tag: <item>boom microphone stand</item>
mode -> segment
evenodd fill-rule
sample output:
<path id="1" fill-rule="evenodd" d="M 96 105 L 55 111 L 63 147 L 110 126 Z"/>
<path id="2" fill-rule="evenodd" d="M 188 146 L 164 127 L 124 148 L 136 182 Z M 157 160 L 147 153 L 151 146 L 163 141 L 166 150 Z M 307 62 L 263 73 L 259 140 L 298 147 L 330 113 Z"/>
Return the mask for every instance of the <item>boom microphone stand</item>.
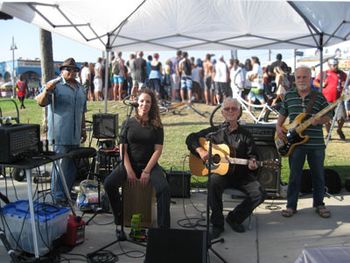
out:
<path id="1" fill-rule="evenodd" d="M 210 194 L 209 188 L 211 180 L 211 169 L 213 164 L 212 147 L 212 142 L 213 136 L 217 134 L 218 132 L 227 127 L 226 123 L 223 123 L 217 131 L 213 132 L 210 133 L 206 135 L 206 138 L 209 142 L 209 146 L 208 153 L 209 155 L 207 164 L 208 174 L 207 189 L 207 193 L 206 216 L 206 223 L 207 241 L 206 239 L 207 246 L 207 250 L 209 250 L 213 252 L 222 262 L 226 263 L 227 261 L 216 251 L 212 248 L 212 245 L 219 242 L 222 243 L 224 242 L 224 238 L 221 238 L 214 241 L 210 240 L 209 231 L 209 223 L 210 225 L 209 214 L 210 208 L 209 206 Z"/>

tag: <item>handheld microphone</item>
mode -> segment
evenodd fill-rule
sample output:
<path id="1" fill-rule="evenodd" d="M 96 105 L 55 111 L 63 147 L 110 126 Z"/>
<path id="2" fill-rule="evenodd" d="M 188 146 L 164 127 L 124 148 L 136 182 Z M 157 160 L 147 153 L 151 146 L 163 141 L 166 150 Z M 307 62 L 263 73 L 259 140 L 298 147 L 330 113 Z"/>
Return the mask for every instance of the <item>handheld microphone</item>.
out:
<path id="1" fill-rule="evenodd" d="M 58 77 L 54 79 L 49 81 L 49 82 L 46 84 L 50 86 L 50 88 L 55 86 L 55 85 L 61 81 L 62 77 L 60 76 L 58 76 Z"/>
<path id="2" fill-rule="evenodd" d="M 58 77 L 50 81 L 50 83 L 54 84 L 55 85 L 61 81 L 62 77 L 60 76 L 58 76 Z"/>

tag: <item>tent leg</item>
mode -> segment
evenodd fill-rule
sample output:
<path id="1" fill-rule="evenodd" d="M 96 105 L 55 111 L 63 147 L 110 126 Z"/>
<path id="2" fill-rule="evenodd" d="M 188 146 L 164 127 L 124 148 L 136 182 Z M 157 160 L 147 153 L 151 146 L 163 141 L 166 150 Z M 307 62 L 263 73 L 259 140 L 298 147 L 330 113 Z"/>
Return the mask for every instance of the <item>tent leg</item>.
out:
<path id="1" fill-rule="evenodd" d="M 111 48 L 110 45 L 110 34 L 107 34 L 108 37 L 106 47 L 106 52 L 105 69 L 105 76 L 104 93 L 104 113 L 107 113 L 107 109 L 108 95 L 109 70 L 109 56 Z"/>
<path id="2" fill-rule="evenodd" d="M 321 72 L 320 77 L 320 89 L 322 92 L 324 78 L 323 69 L 323 35 L 321 32 L 320 37 L 320 48 L 319 46 L 320 54 L 320 74 Z"/>

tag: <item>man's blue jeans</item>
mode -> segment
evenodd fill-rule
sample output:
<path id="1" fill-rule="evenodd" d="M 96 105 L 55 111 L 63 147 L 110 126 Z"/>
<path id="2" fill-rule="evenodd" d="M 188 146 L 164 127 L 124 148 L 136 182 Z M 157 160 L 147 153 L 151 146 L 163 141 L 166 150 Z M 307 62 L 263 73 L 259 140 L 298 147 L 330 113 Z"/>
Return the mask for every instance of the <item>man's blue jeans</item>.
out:
<path id="1" fill-rule="evenodd" d="M 69 191 L 70 191 L 74 184 L 77 172 L 77 169 L 72 158 L 62 158 L 60 161 L 63 172 L 66 182 Z M 51 188 L 51 189 L 53 197 L 55 200 L 66 200 L 67 198 L 63 190 L 61 179 L 57 171 L 53 165 L 52 171 Z M 75 149 L 79 147 L 80 146 L 72 145 L 55 145 L 54 147 L 54 151 L 61 154 L 63 153 L 67 153 L 73 149 Z"/>
<path id="2" fill-rule="evenodd" d="M 300 189 L 302 172 L 306 157 L 311 171 L 313 190 L 313 208 L 324 204 L 323 202 L 325 190 L 324 169 L 325 149 L 321 147 L 309 148 L 301 146 L 297 146 L 289 157 L 290 176 L 289 180 L 287 196 L 287 207 L 297 211 L 297 205 Z"/>

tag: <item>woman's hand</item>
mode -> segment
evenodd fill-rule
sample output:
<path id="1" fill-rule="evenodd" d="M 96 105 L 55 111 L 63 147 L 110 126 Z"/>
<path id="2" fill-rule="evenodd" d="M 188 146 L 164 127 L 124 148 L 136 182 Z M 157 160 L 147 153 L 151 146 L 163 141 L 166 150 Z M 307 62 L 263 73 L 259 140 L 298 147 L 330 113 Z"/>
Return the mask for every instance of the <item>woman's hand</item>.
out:
<path id="1" fill-rule="evenodd" d="M 150 173 L 145 171 L 144 169 L 141 174 L 140 181 L 142 186 L 146 186 L 149 182 L 150 178 Z"/>
<path id="2" fill-rule="evenodd" d="M 136 184 L 136 182 L 137 178 L 135 173 L 133 169 L 129 169 L 131 170 L 127 170 L 127 180 L 130 186 L 135 186 Z"/>

